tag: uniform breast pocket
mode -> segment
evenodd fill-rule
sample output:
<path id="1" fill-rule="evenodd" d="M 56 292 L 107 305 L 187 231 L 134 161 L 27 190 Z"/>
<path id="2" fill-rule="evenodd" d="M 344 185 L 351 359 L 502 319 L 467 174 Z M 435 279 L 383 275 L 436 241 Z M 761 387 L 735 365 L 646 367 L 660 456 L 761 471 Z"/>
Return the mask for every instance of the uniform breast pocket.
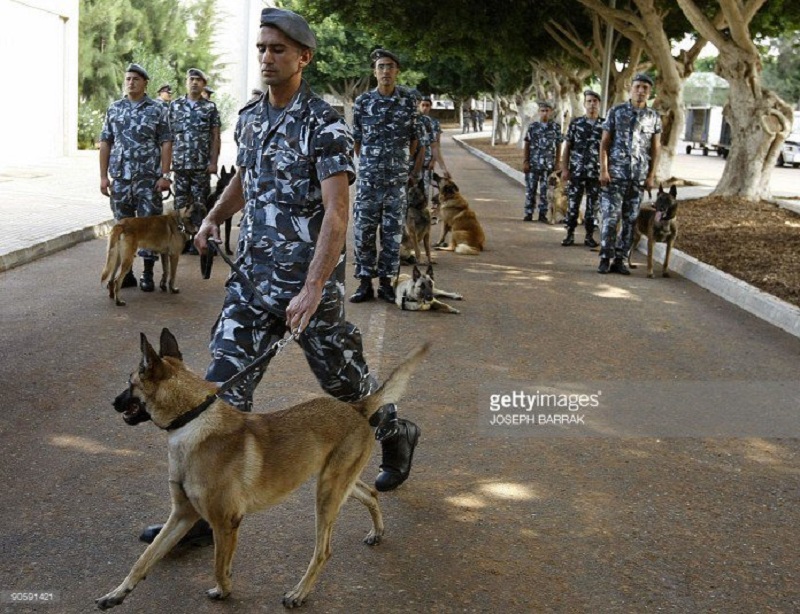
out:
<path id="1" fill-rule="evenodd" d="M 284 203 L 296 206 L 304 204 L 308 196 L 311 177 L 311 162 L 309 158 L 291 150 L 280 150 L 275 153 L 273 164 L 275 175 L 276 199 L 279 203 Z"/>

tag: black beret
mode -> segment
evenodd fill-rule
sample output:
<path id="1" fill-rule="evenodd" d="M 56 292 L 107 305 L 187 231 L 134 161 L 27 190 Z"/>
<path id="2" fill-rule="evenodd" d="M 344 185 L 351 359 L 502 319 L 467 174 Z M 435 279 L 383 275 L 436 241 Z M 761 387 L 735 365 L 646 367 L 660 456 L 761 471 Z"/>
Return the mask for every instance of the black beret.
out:
<path id="1" fill-rule="evenodd" d="M 385 49 L 380 48 L 373 51 L 370 56 L 371 61 L 371 65 L 374 66 L 379 59 L 386 57 L 392 60 L 397 64 L 398 68 L 402 65 L 401 64 L 399 57 L 395 54 Z"/>
<path id="2" fill-rule="evenodd" d="M 633 78 L 632 82 L 643 82 L 648 84 L 652 87 L 654 87 L 654 81 L 650 76 L 645 73 L 637 73 Z"/>
<path id="3" fill-rule="evenodd" d="M 430 96 L 428 95 L 423 95 L 420 101 L 421 102 L 425 102 L 432 103 L 432 100 Z"/>
<path id="4" fill-rule="evenodd" d="M 191 68 L 187 70 L 186 76 L 187 78 L 192 77 L 196 77 L 202 79 L 206 84 L 208 80 L 207 77 L 203 71 L 199 69 L 195 68 Z"/>
<path id="5" fill-rule="evenodd" d="M 171 85 L 169 84 L 163 84 L 157 91 L 157 93 L 161 93 L 161 92 L 165 91 L 171 94 L 172 92 Z"/>
<path id="6" fill-rule="evenodd" d="M 130 63 L 126 69 L 125 73 L 130 72 L 139 74 L 140 76 L 149 81 L 149 76 L 147 72 L 139 65 L 135 63 Z"/>
<path id="7" fill-rule="evenodd" d="M 589 89 L 588 89 L 583 92 L 584 97 L 589 96 L 591 96 L 597 99 L 597 100 L 601 100 L 601 98 L 600 94 L 593 90 Z"/>
<path id="8" fill-rule="evenodd" d="M 551 110 L 554 108 L 552 103 L 548 101 L 539 101 L 537 104 L 540 109 L 542 108 L 546 108 Z"/>
<path id="9" fill-rule="evenodd" d="M 316 38 L 308 23 L 304 18 L 290 10 L 277 8 L 266 8 L 261 11 L 260 27 L 273 26 L 280 30 L 290 38 L 304 46 L 312 49 L 316 49 L 317 43 Z"/>

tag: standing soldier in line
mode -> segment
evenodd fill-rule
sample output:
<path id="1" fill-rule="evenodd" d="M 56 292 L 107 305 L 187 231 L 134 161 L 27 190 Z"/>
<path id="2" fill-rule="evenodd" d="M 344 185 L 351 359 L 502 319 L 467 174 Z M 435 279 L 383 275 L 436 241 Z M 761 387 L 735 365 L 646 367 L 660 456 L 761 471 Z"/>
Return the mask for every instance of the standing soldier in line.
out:
<path id="1" fill-rule="evenodd" d="M 553 108 L 551 102 L 543 101 L 539 103 L 539 121 L 531 122 L 525 137 L 523 170 L 526 176 L 526 199 L 524 209 L 524 221 L 533 221 L 533 214 L 536 201 L 537 189 L 539 192 L 538 221 L 547 223 L 547 179 L 549 174 L 560 167 L 560 144 L 563 138 L 560 124 L 551 119 Z"/>
<path id="2" fill-rule="evenodd" d="M 406 186 L 420 180 L 425 147 L 420 145 L 423 135 L 415 98 L 407 88 L 396 85 L 400 64 L 399 57 L 386 49 L 376 49 L 371 55 L 374 72 L 378 82 L 377 88 L 359 96 L 354 103 L 353 133 L 356 155 L 359 159 L 359 167 L 356 199 L 354 204 L 355 274 L 361 283 L 349 301 L 356 303 L 374 299 L 372 278 L 379 277 L 378 296 L 393 304 L 395 297 L 392 281 L 400 265 L 399 253 L 406 212 Z M 415 154 L 413 168 L 409 174 L 409 154 Z M 381 245 L 380 255 L 376 246 L 379 228 Z"/>
<path id="3" fill-rule="evenodd" d="M 198 68 L 190 68 L 186 75 L 186 95 L 172 102 L 169 109 L 169 121 L 173 136 L 173 154 L 172 167 L 175 178 L 174 189 L 176 210 L 191 207 L 191 222 L 198 229 L 206 213 L 205 206 L 210 193 L 210 176 L 217 173 L 217 166 L 220 149 L 220 118 L 216 105 L 202 97 L 202 92 L 207 82 L 207 76 Z M 190 241 L 187 245 L 187 251 L 197 253 Z"/>
<path id="4" fill-rule="evenodd" d="M 162 102 L 165 107 L 169 107 L 172 97 L 172 92 L 171 85 L 167 84 L 163 84 L 157 91 L 158 100 Z"/>
<path id="5" fill-rule="evenodd" d="M 429 191 L 431 180 L 431 176 L 437 163 L 438 163 L 444 177 L 450 178 L 450 174 L 443 159 L 441 151 L 440 142 L 442 132 L 439 120 L 430 115 L 432 107 L 432 99 L 428 96 L 424 96 L 419 103 L 420 118 L 429 134 L 427 141 L 425 155 L 423 163 L 425 187 L 426 195 Z"/>
<path id="6" fill-rule="evenodd" d="M 584 245 L 593 248 L 599 246 L 592 235 L 596 226 L 596 217 L 600 188 L 599 176 L 600 172 L 599 152 L 604 119 L 599 116 L 600 102 L 599 94 L 591 90 L 585 90 L 584 97 L 585 116 L 573 119 L 570 124 L 566 135 L 563 156 L 566 163 L 562 172 L 562 180 L 569 183 L 568 191 L 567 236 L 562 242 L 563 246 L 574 245 L 574 233 L 577 223 L 581 201 L 585 192 L 586 200 L 584 222 L 586 233 Z"/>
<path id="7" fill-rule="evenodd" d="M 100 138 L 100 156 L 101 194 L 111 197 L 111 206 L 115 219 L 160 215 L 163 211 L 161 192 L 169 189 L 171 182 L 170 173 L 172 142 L 167 115 L 167 110 L 163 104 L 147 96 L 146 91 L 149 75 L 139 64 L 131 64 L 126 68 L 124 85 L 125 97 L 111 104 L 107 110 Z M 139 254 L 144 259 L 144 270 L 139 282 L 141 291 L 150 292 L 154 290 L 153 270 L 157 255 L 147 250 L 140 250 Z M 135 276 L 132 271 L 124 278 L 122 287 L 132 287 L 136 285 Z"/>
<path id="8" fill-rule="evenodd" d="M 652 191 L 655 181 L 655 173 L 660 152 L 660 136 L 662 125 L 659 113 L 646 105 L 654 86 L 652 78 L 646 74 L 640 73 L 634 77 L 630 90 L 630 98 L 628 102 L 612 107 L 604 124 L 600 150 L 601 209 L 603 215 L 598 273 L 605 274 L 612 272 L 630 276 L 630 272 L 623 261 L 631 248 L 634 226 L 639 213 L 642 190 Z M 616 232 L 621 221 L 621 231 Z"/>

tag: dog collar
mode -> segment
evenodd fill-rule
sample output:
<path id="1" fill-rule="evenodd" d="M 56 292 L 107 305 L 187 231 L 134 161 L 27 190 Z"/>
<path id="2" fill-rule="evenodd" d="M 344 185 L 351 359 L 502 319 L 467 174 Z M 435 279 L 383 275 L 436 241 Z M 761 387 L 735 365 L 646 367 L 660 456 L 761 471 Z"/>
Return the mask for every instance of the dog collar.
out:
<path id="1" fill-rule="evenodd" d="M 170 431 L 175 430 L 184 426 L 199 416 L 209 408 L 217 399 L 217 393 L 208 396 L 201 404 L 189 411 L 183 414 L 171 422 L 164 430 Z"/>

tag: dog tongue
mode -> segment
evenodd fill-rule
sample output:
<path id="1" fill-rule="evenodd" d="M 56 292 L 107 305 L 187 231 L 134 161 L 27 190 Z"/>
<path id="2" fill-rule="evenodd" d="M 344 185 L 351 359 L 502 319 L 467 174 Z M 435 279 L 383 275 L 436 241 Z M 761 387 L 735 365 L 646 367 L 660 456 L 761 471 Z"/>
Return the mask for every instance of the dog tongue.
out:
<path id="1" fill-rule="evenodd" d="M 655 220 L 656 222 L 660 222 L 661 221 L 662 213 L 661 211 L 657 211 L 655 215 Z"/>

